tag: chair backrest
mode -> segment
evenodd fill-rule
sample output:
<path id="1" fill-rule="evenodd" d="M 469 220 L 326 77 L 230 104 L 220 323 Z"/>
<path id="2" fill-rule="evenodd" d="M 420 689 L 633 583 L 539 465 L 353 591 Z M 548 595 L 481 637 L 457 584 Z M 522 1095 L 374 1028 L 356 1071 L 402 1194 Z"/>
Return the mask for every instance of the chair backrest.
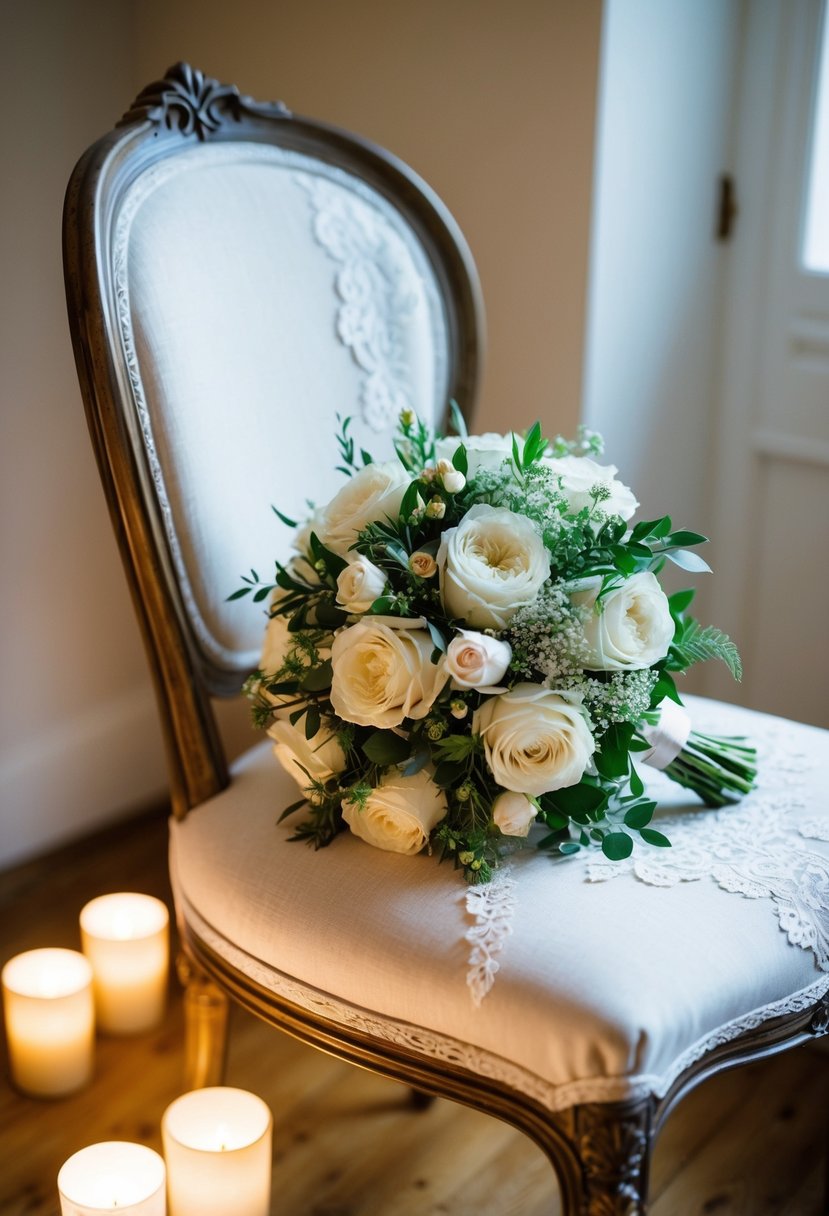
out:
<path id="1" fill-rule="evenodd" d="M 175 808 L 182 813 L 227 783 L 209 697 L 237 693 L 244 675 L 256 664 L 265 621 L 263 604 L 225 601 L 249 567 L 269 579 L 274 557 L 287 556 L 288 534 L 270 507 L 302 519 L 309 496 L 324 502 L 337 488 L 336 415 L 350 416 L 356 442 L 381 456 L 392 454 L 390 435 L 404 406 L 440 426 L 450 397 L 468 413 L 475 397 L 482 320 L 478 280 L 467 247 L 450 214 L 424 183 L 392 156 L 353 135 L 290 113 L 281 103 L 258 103 L 180 63 L 140 94 L 117 127 L 82 156 L 69 183 L 64 214 L 64 259 L 70 324 L 81 385 L 98 461 L 153 668 L 167 740 Z"/>

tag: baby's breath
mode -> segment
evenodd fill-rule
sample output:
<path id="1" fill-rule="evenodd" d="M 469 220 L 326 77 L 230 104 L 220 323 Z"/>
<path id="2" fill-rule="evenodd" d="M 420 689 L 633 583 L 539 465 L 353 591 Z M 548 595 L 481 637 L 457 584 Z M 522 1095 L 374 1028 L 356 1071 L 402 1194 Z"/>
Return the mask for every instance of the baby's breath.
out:
<path id="1" fill-rule="evenodd" d="M 566 679 L 558 687 L 575 689 L 582 694 L 584 706 L 591 720 L 594 732 L 602 733 L 617 723 L 638 723 L 649 708 L 652 691 L 658 679 L 658 673 L 650 669 L 629 671 L 616 671 L 606 681 L 583 673 Z"/>
<path id="2" fill-rule="evenodd" d="M 564 586 L 547 581 L 542 588 L 535 602 L 518 610 L 510 622 L 508 638 L 513 650 L 511 669 L 518 676 L 540 680 L 544 685 L 561 687 L 561 680 L 567 677 L 574 679 L 580 675 L 585 656 L 585 643 L 580 610 L 572 604 Z"/>

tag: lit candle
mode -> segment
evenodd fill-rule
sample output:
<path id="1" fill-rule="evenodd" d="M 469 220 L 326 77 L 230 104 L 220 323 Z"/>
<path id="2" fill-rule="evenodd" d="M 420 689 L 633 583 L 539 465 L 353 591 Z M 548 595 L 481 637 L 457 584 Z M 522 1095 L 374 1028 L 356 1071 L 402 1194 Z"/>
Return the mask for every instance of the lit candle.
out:
<path id="1" fill-rule="evenodd" d="M 269 1216 L 272 1161 L 272 1119 L 270 1110 L 260 1098 L 243 1090 L 227 1087 L 212 1087 L 190 1092 L 177 1099 L 167 1108 L 162 1121 L 162 1134 L 168 1174 L 168 1195 L 170 1216 L 226 1216 L 231 1212 L 236 1216 Z"/>
<path id="2" fill-rule="evenodd" d="M 142 1145 L 126 1142 L 104 1142 L 82 1149 L 67 1160 L 57 1176 L 62 1216 L 89 1216 L 116 1211 L 125 1216 L 166 1216 L 165 1165 L 159 1154 Z"/>
<path id="3" fill-rule="evenodd" d="M 2 971 L 3 1000 L 11 1075 L 18 1089 L 35 1096 L 56 1097 L 76 1091 L 91 1078 L 93 1063 L 94 1033 L 94 1010 L 91 967 L 87 959 L 78 952 L 58 948 L 31 950 L 8 961 Z"/>
<path id="4" fill-rule="evenodd" d="M 169 916 L 165 904 L 151 896 L 131 893 L 118 893 L 95 898 L 81 910 L 80 922 L 83 951 L 92 965 L 97 1023 L 99 1028 L 113 1034 L 137 1033 L 150 1029 L 161 1021 L 165 1009 L 169 964 Z"/>

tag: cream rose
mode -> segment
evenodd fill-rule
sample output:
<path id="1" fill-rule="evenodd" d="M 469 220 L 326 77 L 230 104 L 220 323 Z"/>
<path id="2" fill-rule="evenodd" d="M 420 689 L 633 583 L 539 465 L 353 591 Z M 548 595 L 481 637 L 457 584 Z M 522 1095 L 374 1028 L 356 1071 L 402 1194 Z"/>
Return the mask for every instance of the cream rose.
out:
<path id="1" fill-rule="evenodd" d="M 487 699 L 473 716 L 472 731 L 482 736 L 486 760 L 496 782 L 508 791 L 536 796 L 549 791 L 574 785 L 581 779 L 596 748 L 584 715 L 579 694 L 572 692 L 554 692 L 534 683 L 521 683 L 505 694 Z"/>
<path id="2" fill-rule="evenodd" d="M 575 513 L 594 504 L 590 491 L 594 486 L 601 485 L 609 491 L 609 497 L 598 504 L 609 515 L 619 515 L 625 522 L 633 516 L 639 504 L 630 488 L 616 478 L 617 468 L 613 466 L 602 466 L 589 458 L 569 455 L 557 458 L 545 458 L 544 464 L 561 478 L 562 489 L 569 502 L 570 510 Z"/>
<path id="3" fill-rule="evenodd" d="M 373 463 L 356 472 L 325 507 L 319 513 L 319 537 L 323 544 L 334 552 L 344 556 L 357 538 L 357 534 L 371 522 L 397 516 L 402 499 L 411 478 L 398 460 L 382 463 Z"/>
<path id="4" fill-rule="evenodd" d="M 512 655 L 512 649 L 509 643 L 475 631 L 459 630 L 448 646 L 446 657 L 446 668 L 455 686 L 466 689 L 476 689 L 482 691 L 498 684 L 508 669 Z"/>
<path id="5" fill-rule="evenodd" d="M 268 734 L 274 741 L 274 753 L 287 773 L 294 779 L 302 790 L 308 788 L 310 778 L 324 782 L 345 769 L 346 765 L 346 756 L 336 737 L 326 725 L 310 740 L 306 739 L 304 732 L 286 721 L 276 721 L 268 730 Z"/>
<path id="6" fill-rule="evenodd" d="M 506 509 L 480 504 L 472 507 L 455 528 L 448 529 L 442 536 L 438 559 L 441 575 L 441 591 L 447 613 L 476 628 L 503 629 L 518 609 L 533 602 L 550 572 L 549 556 L 540 536 L 529 519 Z"/>
<path id="7" fill-rule="evenodd" d="M 338 632 L 332 646 L 333 677 L 330 697 L 335 713 L 343 719 L 360 725 L 390 728 L 400 725 L 407 718 L 419 719 L 425 717 L 448 678 L 443 657 L 437 665 L 429 660 L 435 645 L 426 629 L 405 627 L 397 629 L 369 618 Z"/>
<path id="8" fill-rule="evenodd" d="M 435 446 L 435 456 L 439 464 L 443 459 L 450 462 L 461 443 L 467 452 L 468 468 L 467 476 L 471 478 L 481 469 L 491 470 L 499 468 L 504 459 L 512 456 L 512 435 L 505 435 L 494 433 L 485 433 L 464 438 L 453 437 L 437 440 Z"/>
<path id="9" fill-rule="evenodd" d="M 337 579 L 337 601 L 348 613 L 363 613 L 368 611 L 375 600 L 383 594 L 387 581 L 385 573 L 363 555 L 358 555 L 343 569 Z"/>
<path id="10" fill-rule="evenodd" d="M 504 835 L 519 837 L 527 837 L 530 827 L 537 814 L 537 807 L 525 794 L 507 791 L 497 797 L 494 801 L 492 815 L 494 823 Z"/>
<path id="11" fill-rule="evenodd" d="M 390 775 L 373 790 L 363 806 L 355 802 L 345 801 L 342 805 L 343 817 L 353 833 L 369 844 L 384 850 L 409 855 L 419 853 L 427 843 L 432 830 L 447 813 L 446 799 L 442 790 L 434 784 L 430 773 L 424 770 L 413 776 Z"/>
<path id="12" fill-rule="evenodd" d="M 641 572 L 631 576 L 619 587 L 609 592 L 597 605 L 596 601 L 602 580 L 598 577 L 581 581 L 571 595 L 572 602 L 589 613 L 582 626 L 589 653 L 583 665 L 589 670 L 645 669 L 666 656 L 674 634 L 674 624 L 670 614 L 668 599 L 652 572 Z"/>

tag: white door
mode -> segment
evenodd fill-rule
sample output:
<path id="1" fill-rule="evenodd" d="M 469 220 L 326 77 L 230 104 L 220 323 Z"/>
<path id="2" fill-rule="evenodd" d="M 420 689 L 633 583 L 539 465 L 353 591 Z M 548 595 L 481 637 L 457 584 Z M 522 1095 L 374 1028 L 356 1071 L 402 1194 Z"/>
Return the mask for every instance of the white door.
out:
<path id="1" fill-rule="evenodd" d="M 829 727 L 829 234 L 821 254 L 812 220 L 829 221 L 829 181 L 824 187 L 824 204 L 808 205 L 814 159 L 829 161 L 829 59 L 825 0 L 756 0 L 747 5 L 742 79 L 736 125 L 735 175 L 739 211 L 729 271 L 723 342 L 721 407 L 712 455 L 716 468 L 716 518 L 712 553 L 716 574 L 711 586 L 712 620 L 732 633 L 743 654 L 745 672 L 743 688 L 737 691 L 710 665 L 705 690 L 765 710 Z M 827 125 L 815 122 L 822 103 Z"/>

